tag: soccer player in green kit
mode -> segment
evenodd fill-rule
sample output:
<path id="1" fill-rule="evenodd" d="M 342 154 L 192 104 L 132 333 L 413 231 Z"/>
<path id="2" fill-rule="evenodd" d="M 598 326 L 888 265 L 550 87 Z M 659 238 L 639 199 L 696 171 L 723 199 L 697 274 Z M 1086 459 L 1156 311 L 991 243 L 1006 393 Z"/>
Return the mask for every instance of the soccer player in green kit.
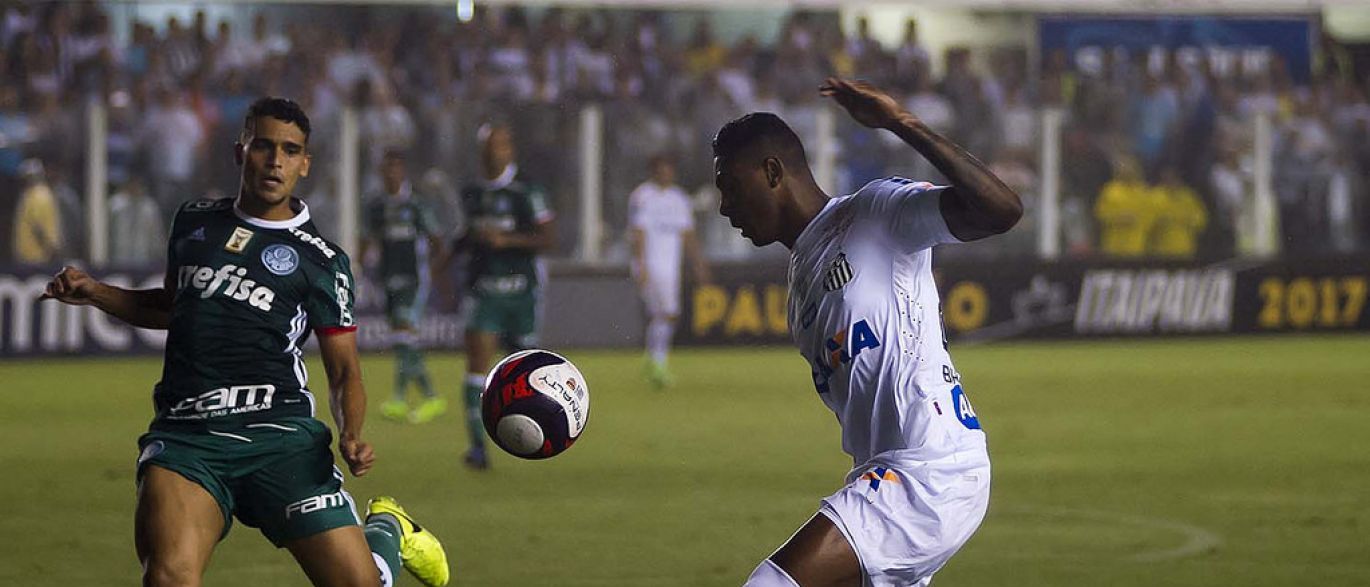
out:
<path id="1" fill-rule="evenodd" d="M 519 180 L 514 140 L 510 128 L 502 125 L 486 125 L 480 129 L 482 181 L 466 187 L 461 194 L 469 229 L 458 243 L 460 249 L 469 252 L 468 293 L 463 310 L 467 315 L 465 339 L 467 372 L 464 390 L 470 447 L 464 458 L 465 465 L 478 470 L 489 468 L 479 403 L 487 372 L 501 343 L 510 351 L 531 348 L 536 345 L 538 299 L 543 280 L 538 254 L 551 248 L 555 243 L 554 216 L 542 191 Z"/>
<path id="2" fill-rule="evenodd" d="M 415 193 L 407 176 L 404 154 L 396 149 L 385 152 L 381 166 L 383 193 L 372 199 L 367 209 L 367 238 L 363 241 L 362 258 L 367 260 L 370 247 L 380 246 L 379 273 L 386 295 L 387 312 L 392 331 L 393 349 L 397 360 L 394 396 L 381 405 L 382 416 L 393 420 L 409 420 L 416 423 L 427 422 L 447 411 L 447 401 L 435 393 L 417 343 L 416 327 L 426 306 L 431 282 L 430 259 L 443 257 L 437 217 L 429 204 Z M 406 395 L 410 381 L 417 385 L 424 399 L 411 413 Z"/>
<path id="3" fill-rule="evenodd" d="M 338 438 L 338 452 L 354 476 L 364 475 L 374 464 L 374 450 L 361 438 L 366 402 L 356 344 L 353 282 L 347 254 L 319 235 L 305 203 L 291 196 L 299 179 L 309 174 L 309 120 L 296 103 L 278 98 L 261 98 L 250 107 L 234 157 L 242 171 L 237 198 L 191 201 L 179 207 L 172 225 L 164 287 L 133 291 L 102 283 L 72 266 L 61 269 L 42 296 L 75 305 L 91 305 L 134 326 L 168 330 L 162 378 L 153 391 L 155 418 L 139 441 L 135 542 L 145 586 L 198 586 L 215 546 L 227 533 L 234 517 L 290 551 L 313 584 L 323 586 L 390 586 L 401 565 L 430 587 L 448 583 L 449 570 L 441 544 L 388 496 L 371 500 L 364 529 L 332 456 L 330 430 L 317 419 L 300 348 L 312 331 L 318 335 Z"/>

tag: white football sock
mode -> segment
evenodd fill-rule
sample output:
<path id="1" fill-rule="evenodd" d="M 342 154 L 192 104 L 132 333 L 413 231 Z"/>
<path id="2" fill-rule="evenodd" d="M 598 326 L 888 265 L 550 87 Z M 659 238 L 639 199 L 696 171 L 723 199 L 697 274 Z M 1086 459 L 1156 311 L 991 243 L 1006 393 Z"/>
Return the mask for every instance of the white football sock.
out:
<path id="1" fill-rule="evenodd" d="M 380 555 L 373 552 L 373 557 L 380 574 L 381 582 L 382 587 L 392 587 L 394 583 L 394 577 L 393 572 L 385 560 Z"/>
<path id="2" fill-rule="evenodd" d="M 770 559 L 766 559 L 757 567 L 742 587 L 799 587 L 798 583 Z"/>
<path id="3" fill-rule="evenodd" d="M 646 340 L 647 352 L 654 362 L 665 365 L 673 333 L 673 322 L 665 318 L 653 317 L 648 324 Z"/>

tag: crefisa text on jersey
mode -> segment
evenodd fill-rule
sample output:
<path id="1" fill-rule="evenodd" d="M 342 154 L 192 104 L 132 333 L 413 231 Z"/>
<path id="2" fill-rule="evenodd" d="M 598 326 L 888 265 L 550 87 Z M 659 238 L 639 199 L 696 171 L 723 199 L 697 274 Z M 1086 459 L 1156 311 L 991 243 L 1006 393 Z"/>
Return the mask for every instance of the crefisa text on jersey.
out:
<path id="1" fill-rule="evenodd" d="M 257 309 L 269 312 L 276 295 L 274 291 L 267 287 L 245 278 L 248 269 L 231 264 L 216 269 L 202 266 L 181 266 L 178 275 L 178 286 L 183 289 L 189 287 L 201 290 L 200 298 L 208 298 L 218 292 L 220 287 L 227 283 L 221 294 L 241 302 L 245 302 Z"/>

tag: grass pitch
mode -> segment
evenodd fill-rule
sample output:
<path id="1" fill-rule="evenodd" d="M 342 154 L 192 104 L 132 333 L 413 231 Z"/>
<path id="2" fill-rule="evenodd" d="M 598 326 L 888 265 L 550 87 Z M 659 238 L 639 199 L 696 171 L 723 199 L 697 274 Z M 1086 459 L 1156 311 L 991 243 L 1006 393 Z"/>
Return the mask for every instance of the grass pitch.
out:
<path id="1" fill-rule="evenodd" d="M 934 585 L 1153 586 L 1370 585 L 1370 404 L 1370 338 L 1345 336 L 1135 342 L 1014 344 L 952 349 L 990 441 L 995 477 L 991 509 L 980 531 L 937 577 Z M 587 434 L 568 453 L 546 462 L 525 462 L 499 454 L 491 472 L 471 473 L 458 464 L 467 440 L 459 409 L 423 427 L 382 422 L 373 409 L 390 393 L 392 360 L 386 356 L 367 357 L 365 366 L 373 411 L 366 430 L 380 457 L 373 473 L 346 485 L 359 502 L 376 493 L 391 493 L 443 539 L 453 560 L 455 586 L 738 586 L 756 564 L 812 514 L 819 498 L 837 489 L 851 463 L 839 450 L 836 422 L 816 398 L 805 364 L 789 349 L 679 350 L 673 357 L 678 386 L 661 394 L 643 386 L 638 352 L 567 352 L 589 379 L 593 402 Z M 18 360 L 0 362 L 0 581 L 0 585 L 131 585 L 139 583 L 132 542 L 134 441 L 150 419 L 150 387 L 161 371 L 158 359 Z M 274 550 L 256 531 L 236 524 L 212 560 L 206 585 L 308 585 L 287 552 Z M 442 353 L 429 358 L 436 379 L 454 400 L 461 380 L 460 358 Z M 313 364 L 314 386 L 323 390 L 322 370 Z"/>

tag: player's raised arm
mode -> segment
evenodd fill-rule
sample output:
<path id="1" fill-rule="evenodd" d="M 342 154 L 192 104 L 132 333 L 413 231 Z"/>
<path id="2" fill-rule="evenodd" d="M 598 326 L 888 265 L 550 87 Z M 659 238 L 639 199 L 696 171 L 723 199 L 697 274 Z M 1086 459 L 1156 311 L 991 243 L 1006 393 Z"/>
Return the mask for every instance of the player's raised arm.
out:
<path id="1" fill-rule="evenodd" d="M 331 409 L 338 435 L 339 452 L 354 476 L 361 476 L 368 472 L 374 461 L 374 454 L 369 444 L 362 440 L 362 427 L 365 419 L 366 403 L 366 393 L 363 385 L 355 330 L 344 330 L 325 333 L 321 332 L 319 338 L 320 350 L 329 385 Z"/>
<path id="2" fill-rule="evenodd" d="M 107 284 L 74 267 L 66 266 L 47 285 L 40 299 L 53 299 L 72 305 L 91 305 L 135 327 L 164 330 L 169 327 L 175 285 L 168 276 L 168 283 L 162 288 L 131 290 Z"/>
<path id="3" fill-rule="evenodd" d="M 820 89 L 822 95 L 834 98 L 855 120 L 868 127 L 889 130 L 924 156 L 949 180 L 951 187 L 941 193 L 940 208 L 949 230 L 959 240 L 970 241 L 1005 232 L 1014 226 L 1022 216 L 1023 209 L 1020 197 L 968 152 L 935 132 L 881 90 L 865 82 L 828 78 Z"/>

